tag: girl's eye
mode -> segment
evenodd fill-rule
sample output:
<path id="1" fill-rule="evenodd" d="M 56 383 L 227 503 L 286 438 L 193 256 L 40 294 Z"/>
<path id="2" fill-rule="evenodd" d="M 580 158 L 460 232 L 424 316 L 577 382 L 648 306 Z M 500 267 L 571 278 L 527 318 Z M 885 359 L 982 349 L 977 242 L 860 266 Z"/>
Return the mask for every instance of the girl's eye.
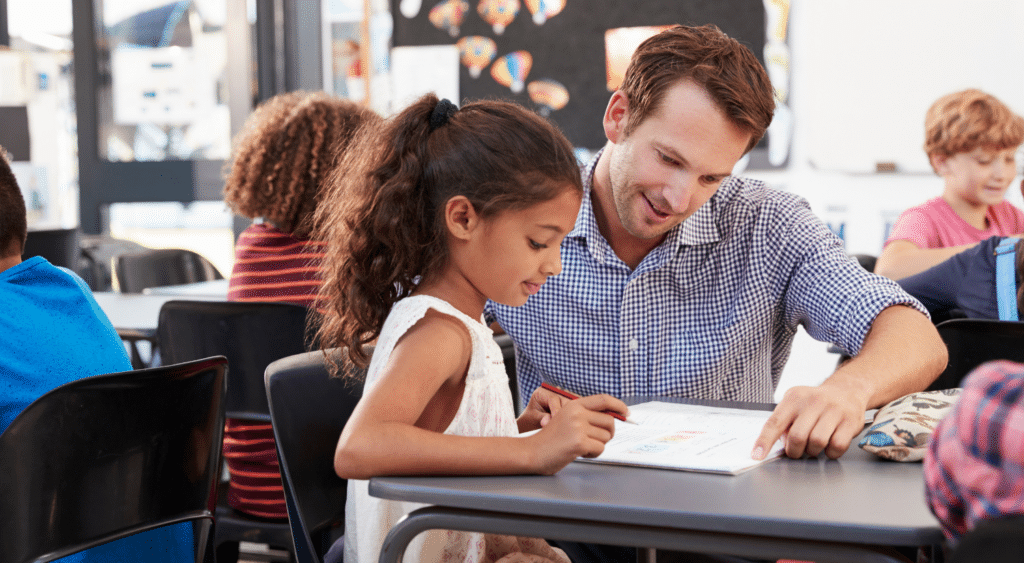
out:
<path id="1" fill-rule="evenodd" d="M 541 244 L 531 239 L 528 239 L 530 247 L 536 250 L 546 248 L 546 245 Z"/>

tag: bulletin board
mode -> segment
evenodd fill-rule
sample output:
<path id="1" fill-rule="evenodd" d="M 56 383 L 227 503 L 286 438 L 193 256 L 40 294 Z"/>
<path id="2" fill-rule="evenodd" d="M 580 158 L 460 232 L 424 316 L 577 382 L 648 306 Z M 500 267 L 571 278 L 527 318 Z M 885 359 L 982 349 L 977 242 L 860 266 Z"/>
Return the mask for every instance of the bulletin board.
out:
<path id="1" fill-rule="evenodd" d="M 392 44 L 396 47 L 455 45 L 465 37 L 479 37 L 494 41 L 494 56 L 474 78 L 472 68 L 460 63 L 458 82 L 461 101 L 487 98 L 510 99 L 546 115 L 559 126 L 576 146 L 596 150 L 606 143 L 602 127 L 602 117 L 611 93 L 607 86 L 605 37 L 608 30 L 642 26 L 659 26 L 677 24 L 698 25 L 712 23 L 751 49 L 763 62 L 766 33 L 765 0 L 581 0 L 549 1 L 467 0 L 463 6 L 469 6 L 460 16 L 457 9 L 458 0 L 424 0 L 415 12 L 412 8 L 419 4 L 414 0 L 390 0 L 394 21 Z M 492 70 L 502 58 L 520 51 L 529 52 L 532 60 L 521 91 L 515 93 L 508 84 L 510 71 L 499 70 L 500 78 L 492 76 Z M 518 11 L 499 34 L 492 23 L 501 19 L 501 6 L 518 5 Z M 534 14 L 546 5 L 558 7 L 562 8 L 538 25 L 540 18 Z M 447 18 L 429 16 L 434 8 L 447 11 Z M 535 85 L 531 88 L 532 82 L 546 82 L 547 89 Z M 484 17 L 480 13 L 481 4 L 490 9 Z M 516 67 L 513 61 L 505 66 Z"/>
<path id="2" fill-rule="evenodd" d="M 1024 114 L 1024 72 L 1019 64 L 1024 58 L 1024 2 L 1013 0 L 859 0 L 855 2 L 804 1 L 797 9 L 799 21 L 794 23 L 801 56 L 799 87 L 801 117 L 805 122 L 809 163 L 816 169 L 857 173 L 883 171 L 932 174 L 924 149 L 924 117 L 931 104 L 945 94 L 976 87 L 997 97 L 1018 114 Z"/>

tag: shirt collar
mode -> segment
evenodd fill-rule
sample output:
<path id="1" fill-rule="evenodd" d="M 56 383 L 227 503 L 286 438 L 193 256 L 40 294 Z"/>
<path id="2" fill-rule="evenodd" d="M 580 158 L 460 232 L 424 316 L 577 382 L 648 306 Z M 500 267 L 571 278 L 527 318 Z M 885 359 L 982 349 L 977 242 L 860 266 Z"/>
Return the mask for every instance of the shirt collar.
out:
<path id="1" fill-rule="evenodd" d="M 670 231 L 661 245 L 678 249 L 683 246 L 691 246 L 712 243 L 722 239 L 715 217 L 721 196 L 734 190 L 732 176 L 725 178 L 715 195 L 692 215 Z M 582 167 L 582 180 L 584 191 L 580 210 L 573 229 L 566 238 L 583 238 L 593 248 L 609 245 L 599 231 L 593 209 L 592 197 L 593 179 L 597 163 L 605 149 L 601 148 L 588 163 Z"/>

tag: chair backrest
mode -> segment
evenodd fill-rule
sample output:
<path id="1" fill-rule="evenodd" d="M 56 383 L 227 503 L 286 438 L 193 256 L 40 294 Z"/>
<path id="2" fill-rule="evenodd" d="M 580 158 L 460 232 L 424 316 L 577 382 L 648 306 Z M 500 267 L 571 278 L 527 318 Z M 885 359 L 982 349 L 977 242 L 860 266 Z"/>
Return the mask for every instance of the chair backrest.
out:
<path id="1" fill-rule="evenodd" d="M 289 517 L 293 531 L 299 563 L 319 563 L 328 546 L 325 541 L 335 530 L 343 531 L 345 506 L 347 494 L 347 482 L 334 473 L 334 454 L 340 434 L 362 394 L 362 384 L 339 378 L 330 377 L 323 352 L 317 351 L 289 357 L 273 362 L 266 370 L 266 385 L 285 493 L 289 503 Z M 340 349 L 331 349 L 327 353 L 340 355 Z"/>
<path id="2" fill-rule="evenodd" d="M 113 257 L 113 285 L 115 290 L 127 293 L 138 293 L 147 288 L 209 281 L 224 278 L 214 265 L 201 255 L 193 251 L 182 249 L 159 249 L 141 253 L 123 254 Z"/>
<path id="3" fill-rule="evenodd" d="M 45 258 L 53 265 L 66 268 L 78 272 L 80 268 L 80 259 L 82 254 L 79 245 L 79 232 L 77 228 L 67 229 L 29 230 L 22 255 L 23 259 L 27 259 L 37 255 Z"/>
<path id="4" fill-rule="evenodd" d="M 192 520 L 199 523 L 198 552 L 204 558 L 213 518 L 224 421 L 223 398 L 226 382 L 226 359 L 210 358 L 201 361 L 85 378 L 55 388 L 26 407 L 0 436 L 0 551 L 0 560 L 9 563 L 47 561 L 159 526 Z"/>
<path id="5" fill-rule="evenodd" d="M 962 379 L 977 366 L 987 361 L 1001 359 L 1024 362 L 1024 322 L 1016 322 L 985 319 L 953 319 L 939 323 L 936 327 L 948 349 L 949 355 L 949 364 L 945 370 L 928 389 L 942 389 L 959 387 Z"/>
<path id="6" fill-rule="evenodd" d="M 228 360 L 228 393 L 225 401 L 228 418 L 270 421 L 263 375 L 269 364 L 275 360 L 306 351 L 305 334 L 307 309 L 300 305 L 285 303 L 234 302 L 171 300 L 162 306 L 158 319 L 157 340 L 163 362 L 178 363 L 218 355 L 226 356 Z"/>
<path id="7" fill-rule="evenodd" d="M 1018 563 L 1024 560 L 1024 515 L 1013 515 L 981 521 L 971 530 L 961 538 L 950 559 L 950 563 Z"/>

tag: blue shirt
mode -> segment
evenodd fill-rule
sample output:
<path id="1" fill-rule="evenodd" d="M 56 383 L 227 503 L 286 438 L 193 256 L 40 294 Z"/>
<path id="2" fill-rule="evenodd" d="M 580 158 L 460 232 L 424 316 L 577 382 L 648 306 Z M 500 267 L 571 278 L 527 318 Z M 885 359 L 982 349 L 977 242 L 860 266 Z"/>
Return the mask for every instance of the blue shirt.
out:
<path id="1" fill-rule="evenodd" d="M 921 301 L 932 315 L 941 317 L 957 310 L 969 318 L 1000 319 L 996 294 L 996 261 L 994 251 L 1003 237 L 995 236 L 982 241 L 975 246 L 959 253 L 923 272 L 899 280 L 899 284 L 909 293 Z"/>
<path id="2" fill-rule="evenodd" d="M 128 371 L 132 368 L 123 344 L 112 325 L 98 305 L 83 280 L 68 270 L 54 266 L 41 257 L 34 257 L 0 272 L 0 432 L 6 429 L 18 414 L 39 396 L 66 383 L 93 375 Z M 194 545 L 191 523 L 185 522 L 143 532 L 56 560 L 60 563 L 85 563 L 119 561 L 133 561 L 147 563 L 193 561 Z"/>
<path id="3" fill-rule="evenodd" d="M 710 200 L 677 227 L 632 270 L 618 257 L 598 230 L 592 206 L 591 183 L 599 154 L 583 172 L 585 193 L 575 226 L 561 244 L 563 272 L 549 279 L 525 305 L 515 308 L 488 301 L 486 312 L 515 340 L 518 380 L 524 402 L 543 380 L 583 395 L 605 393 L 619 397 L 650 395 L 770 402 L 790 350 L 796 330 L 802 324 L 815 339 L 833 343 L 851 355 L 857 354 L 876 315 L 889 306 L 906 303 L 924 312 L 920 304 L 889 279 L 869 273 L 844 252 L 843 245 L 799 197 L 767 188 L 762 182 L 729 176 Z"/>

